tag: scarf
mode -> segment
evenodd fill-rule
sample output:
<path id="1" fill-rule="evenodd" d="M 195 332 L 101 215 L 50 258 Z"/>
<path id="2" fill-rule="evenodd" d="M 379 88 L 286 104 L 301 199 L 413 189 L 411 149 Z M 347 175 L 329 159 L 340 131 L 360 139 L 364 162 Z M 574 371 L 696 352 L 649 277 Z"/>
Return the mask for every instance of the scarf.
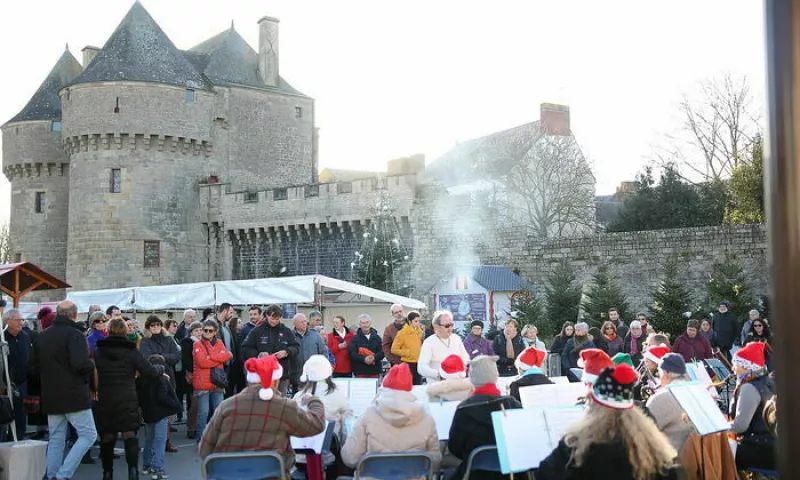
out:
<path id="1" fill-rule="evenodd" d="M 617 336 L 616 333 L 612 333 L 611 335 L 604 335 L 604 336 L 608 341 L 612 341 L 616 340 Z"/>
<path id="2" fill-rule="evenodd" d="M 572 337 L 574 342 L 574 346 L 572 350 L 573 353 L 576 353 L 582 350 L 585 345 L 590 342 L 590 335 L 586 334 L 588 335 L 583 336 L 583 337 L 575 335 Z"/>
<path id="3" fill-rule="evenodd" d="M 481 394 L 484 395 L 501 396 L 502 394 L 495 384 L 490 383 L 473 389 L 472 396 Z"/>
<path id="4" fill-rule="evenodd" d="M 139 337 L 137 333 L 134 332 L 134 333 L 127 334 L 126 337 L 130 340 L 135 343 L 139 343 L 138 342 Z"/>
<path id="5" fill-rule="evenodd" d="M 513 344 L 513 338 L 507 338 L 506 336 L 506 357 L 510 359 L 515 359 L 516 357 Z"/>
<path id="6" fill-rule="evenodd" d="M 642 336 L 640 335 L 639 337 L 635 337 L 631 334 L 631 355 L 633 356 L 638 354 L 639 352 L 638 339 Z"/>

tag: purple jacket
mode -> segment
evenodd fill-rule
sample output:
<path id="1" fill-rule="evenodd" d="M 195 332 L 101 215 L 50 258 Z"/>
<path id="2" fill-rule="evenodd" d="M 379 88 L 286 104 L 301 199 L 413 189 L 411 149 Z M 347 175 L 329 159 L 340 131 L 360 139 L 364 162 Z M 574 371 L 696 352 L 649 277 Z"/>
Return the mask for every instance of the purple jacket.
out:
<path id="1" fill-rule="evenodd" d="M 468 332 L 463 342 L 465 348 L 471 358 L 475 358 L 478 355 L 494 355 L 492 344 L 489 340 L 483 337 L 478 337 Z"/>

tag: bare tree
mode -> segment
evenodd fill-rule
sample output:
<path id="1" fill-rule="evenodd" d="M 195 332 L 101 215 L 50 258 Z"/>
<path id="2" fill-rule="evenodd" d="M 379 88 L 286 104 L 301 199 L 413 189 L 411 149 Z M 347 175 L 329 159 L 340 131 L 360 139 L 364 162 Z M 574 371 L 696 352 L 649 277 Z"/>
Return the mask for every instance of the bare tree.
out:
<path id="1" fill-rule="evenodd" d="M 534 124 L 531 131 L 518 140 L 499 144 L 508 169 L 505 178 L 505 192 L 493 196 L 500 215 L 506 215 L 512 221 L 526 227 L 529 232 L 538 238 L 549 238 L 591 233 L 595 225 L 595 178 L 574 136 L 552 135 L 546 132 L 541 124 Z"/>
<path id="2" fill-rule="evenodd" d="M 760 115 L 758 109 L 754 107 L 749 85 L 746 77 L 736 78 L 729 74 L 724 75 L 701 82 L 697 93 L 684 95 L 679 107 L 681 127 L 679 132 L 667 136 L 670 145 L 657 154 L 661 164 L 676 163 L 684 166 L 695 176 L 699 176 L 704 181 L 712 181 L 728 178 L 736 167 L 751 163 L 751 145 L 760 132 L 759 123 Z"/>
<path id="3" fill-rule="evenodd" d="M 8 223 L 3 223 L 5 224 L 0 225 L 0 264 L 5 264 L 11 262 L 10 232 Z"/>

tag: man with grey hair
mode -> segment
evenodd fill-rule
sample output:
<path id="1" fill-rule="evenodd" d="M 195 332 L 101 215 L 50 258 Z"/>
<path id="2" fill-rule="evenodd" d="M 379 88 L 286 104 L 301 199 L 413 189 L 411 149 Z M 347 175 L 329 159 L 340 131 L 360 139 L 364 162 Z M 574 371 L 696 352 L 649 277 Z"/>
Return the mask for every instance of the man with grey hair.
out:
<path id="1" fill-rule="evenodd" d="M 187 336 L 188 332 L 188 327 L 196 320 L 197 314 L 196 310 L 190 309 L 186 309 L 184 312 L 182 321 L 179 325 L 177 330 L 175 334 L 175 338 L 180 342 Z"/>
<path id="2" fill-rule="evenodd" d="M 465 364 L 470 362 L 470 357 L 466 350 L 460 337 L 453 333 L 454 321 L 452 313 L 447 310 L 441 310 L 433 313 L 433 322 L 434 334 L 426 339 L 422 344 L 417 366 L 419 375 L 426 377 L 428 385 L 441 380 L 441 362 L 450 355 L 457 355 L 463 360 Z"/>
<path id="3" fill-rule="evenodd" d="M 392 366 L 399 364 L 401 360 L 400 356 L 391 353 L 392 344 L 399 331 L 403 328 L 405 315 L 403 305 L 396 303 L 390 306 L 390 310 L 393 320 L 384 330 L 382 338 L 382 349 L 385 356 Z"/>
<path id="4" fill-rule="evenodd" d="M 377 331 L 371 327 L 371 317 L 367 314 L 361 314 L 358 318 L 359 327 L 350 343 L 348 349 L 352 362 L 352 367 L 353 373 L 356 378 L 379 378 L 382 370 L 381 363 L 384 357 L 384 353 L 382 349 L 381 338 Z"/>
<path id="5" fill-rule="evenodd" d="M 27 397 L 27 366 L 30 358 L 31 344 L 30 336 L 24 330 L 24 320 L 20 310 L 10 309 L 3 314 L 3 323 L 6 328 L 4 338 L 9 347 L 8 360 L 9 373 L 12 383 L 17 386 L 20 395 L 13 398 L 14 404 L 14 423 L 16 431 L 17 439 L 21 440 L 25 438 L 27 416 L 22 404 L 22 398 Z M 7 426 L 3 426 L 0 441 L 5 441 L 10 437 L 5 435 Z"/>
<path id="6" fill-rule="evenodd" d="M 76 324 L 78 307 L 71 301 L 63 301 L 57 305 L 57 315 L 50 328 L 40 333 L 31 355 L 29 369 L 32 373 L 41 376 L 41 408 L 47 416 L 50 435 L 46 458 L 47 470 L 46 478 L 68 479 L 73 477 L 82 458 L 96 440 L 97 434 L 91 408 L 90 379 L 95 371 L 86 340 Z M 69 424 L 77 431 L 78 438 L 65 458 L 64 452 Z"/>
<path id="7" fill-rule="evenodd" d="M 578 361 L 580 357 L 580 352 L 585 349 L 592 348 L 596 348 L 591 338 L 588 334 L 589 327 L 587 323 L 581 321 L 574 325 L 574 336 L 567 341 L 561 356 L 562 364 L 562 372 L 566 372 L 567 376 L 571 382 L 577 382 L 581 380 L 572 373 L 571 369 L 579 368 Z"/>
<path id="8" fill-rule="evenodd" d="M 300 376 L 305 362 L 313 355 L 323 355 L 327 357 L 327 347 L 318 332 L 311 327 L 307 318 L 303 313 L 298 313 L 293 317 L 294 325 L 294 333 L 300 348 L 300 353 L 292 359 L 291 363 L 292 373 L 291 379 L 294 387 L 298 386 Z"/>

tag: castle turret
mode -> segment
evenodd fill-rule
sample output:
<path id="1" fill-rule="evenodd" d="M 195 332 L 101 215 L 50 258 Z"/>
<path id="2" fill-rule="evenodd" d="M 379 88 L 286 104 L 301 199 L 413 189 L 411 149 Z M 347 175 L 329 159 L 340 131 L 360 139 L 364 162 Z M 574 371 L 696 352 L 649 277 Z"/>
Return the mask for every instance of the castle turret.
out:
<path id="1" fill-rule="evenodd" d="M 11 261 L 32 261 L 61 279 L 66 276 L 67 249 L 67 229 L 69 197 L 69 158 L 62 148 L 62 110 L 57 92 L 81 72 L 81 67 L 76 58 L 66 49 L 44 81 L 24 108 L 2 127 L 2 160 L 3 172 L 12 184 L 10 229 Z M 64 293 L 53 291 L 33 294 L 33 299 L 53 299 Z"/>
<path id="2" fill-rule="evenodd" d="M 208 81 L 184 53 L 177 49 L 140 3 L 136 2 L 100 51 L 78 77 L 62 91 L 64 144 L 70 155 L 70 195 L 67 280 L 77 290 L 144 285 L 179 283 L 207 280 L 207 239 L 200 217 L 198 183 L 214 171 L 211 129 L 216 98 Z"/>
<path id="3" fill-rule="evenodd" d="M 264 83 L 270 86 L 277 86 L 279 79 L 279 20 L 275 18 L 265 16 L 259 20 L 259 56 L 258 71 Z"/>

